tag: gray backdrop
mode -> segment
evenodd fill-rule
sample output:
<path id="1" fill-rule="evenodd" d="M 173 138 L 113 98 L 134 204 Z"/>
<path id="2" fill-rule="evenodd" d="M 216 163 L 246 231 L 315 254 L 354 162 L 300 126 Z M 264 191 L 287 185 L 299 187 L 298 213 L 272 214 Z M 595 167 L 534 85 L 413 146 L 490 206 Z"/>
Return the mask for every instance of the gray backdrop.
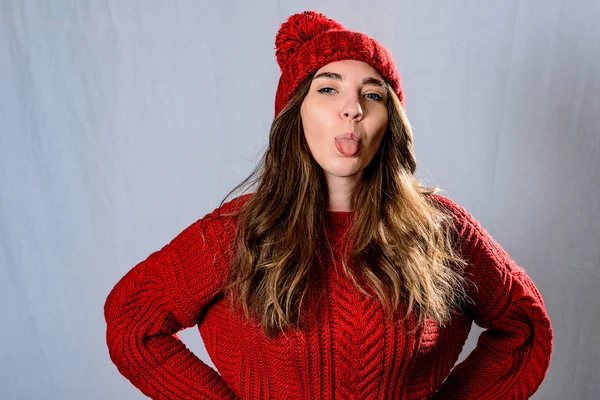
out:
<path id="1" fill-rule="evenodd" d="M 0 304 L 1 310 L 0 399 L 140 399 L 145 397 L 117 372 L 107 353 L 102 305 L 110 289 L 130 268 L 167 242 L 188 225 L 215 208 L 222 197 L 251 171 L 267 143 L 279 70 L 274 57 L 274 35 L 288 14 L 315 8 L 351 28 L 367 32 L 392 50 L 404 80 L 407 113 L 414 129 L 419 176 L 468 209 L 530 275 L 542 293 L 554 327 L 555 339 L 551 365 L 535 399 L 599 399 L 600 259 L 600 168 L 598 163 L 600 135 L 600 2 L 596 0 L 476 1 L 271 1 L 225 3 L 193 1 L 46 1 L 0 0 Z M 188 329 L 180 335 L 198 356 L 211 365 L 196 329 Z M 480 330 L 475 325 L 461 359 L 472 349 Z"/>

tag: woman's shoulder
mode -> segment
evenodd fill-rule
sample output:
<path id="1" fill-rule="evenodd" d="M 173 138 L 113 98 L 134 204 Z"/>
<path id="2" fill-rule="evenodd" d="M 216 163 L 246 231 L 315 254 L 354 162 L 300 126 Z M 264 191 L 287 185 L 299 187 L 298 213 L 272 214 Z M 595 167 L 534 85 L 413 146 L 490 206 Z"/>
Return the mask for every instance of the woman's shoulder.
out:
<path id="1" fill-rule="evenodd" d="M 214 236 L 223 239 L 228 233 L 234 233 L 238 218 L 237 213 L 248 200 L 252 197 L 253 193 L 247 193 L 236 197 L 226 202 L 210 211 L 187 226 L 183 231 L 179 233 L 175 239 L 187 236 L 204 236 Z"/>
<path id="2" fill-rule="evenodd" d="M 250 198 L 255 194 L 253 193 L 245 193 L 230 200 L 226 202 L 220 207 L 221 211 L 226 213 L 239 211 L 243 205 L 245 205 Z M 216 208 L 213 212 L 216 212 L 220 208 Z"/>
<path id="3" fill-rule="evenodd" d="M 229 231 L 235 230 L 238 220 L 238 213 L 247 202 L 253 195 L 255 193 L 246 193 L 233 198 L 219 206 L 215 208 L 210 212 L 203 216 L 200 220 L 196 221 L 199 225 L 209 225 L 213 230 L 224 231 L 222 230 Z"/>
<path id="4" fill-rule="evenodd" d="M 466 224 L 473 225 L 480 228 L 480 224 L 478 220 L 461 204 L 457 202 L 449 197 L 438 193 L 433 193 L 427 196 L 434 204 L 444 209 L 448 213 L 452 216 L 456 224 L 460 227 Z"/>
<path id="5" fill-rule="evenodd" d="M 196 220 L 188 226 L 171 240 L 170 245 L 181 253 L 189 253 L 196 257 L 200 254 L 222 254 L 223 251 L 229 249 L 235 237 L 237 224 L 237 217 L 236 213 L 251 197 L 254 193 L 248 193 L 229 200 L 202 217 Z"/>
<path id="6" fill-rule="evenodd" d="M 427 196 L 435 204 L 441 206 L 448 211 L 449 211 L 456 216 L 458 216 L 467 212 L 465 208 L 461 205 L 453 200 L 449 197 L 438 193 L 432 193 Z"/>
<path id="7" fill-rule="evenodd" d="M 449 211 L 453 218 L 455 229 L 458 234 L 458 238 L 469 251 L 483 251 L 484 248 L 487 251 L 492 251 L 499 255 L 506 258 L 506 253 L 479 220 L 472 215 L 464 206 L 449 198 L 438 194 L 432 194 L 432 199 Z M 474 246 L 478 247 L 475 250 Z"/>
<path id="8" fill-rule="evenodd" d="M 227 221 L 232 218 L 236 219 L 238 213 L 241 209 L 255 193 L 246 193 L 235 197 L 219 206 L 215 208 L 210 212 L 203 217 L 208 218 L 219 220 L 222 222 Z"/>

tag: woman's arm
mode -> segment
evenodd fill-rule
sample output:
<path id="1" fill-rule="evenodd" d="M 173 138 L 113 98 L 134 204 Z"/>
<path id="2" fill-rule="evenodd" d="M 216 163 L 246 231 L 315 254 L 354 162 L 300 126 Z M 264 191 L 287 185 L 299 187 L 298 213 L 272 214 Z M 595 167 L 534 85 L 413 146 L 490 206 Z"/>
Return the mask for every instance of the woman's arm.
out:
<path id="1" fill-rule="evenodd" d="M 121 373 L 146 395 L 154 399 L 235 399 L 235 395 L 217 372 L 194 355 L 176 335 L 178 331 L 195 325 L 200 312 L 219 290 L 221 279 L 213 261 L 213 253 L 202 233 L 199 220 L 187 228 L 168 244 L 136 265 L 117 283 L 108 296 L 104 308 L 107 330 L 106 336 L 110 357 Z"/>
<path id="2" fill-rule="evenodd" d="M 470 308 L 475 323 L 486 330 L 480 334 L 476 347 L 463 362 L 456 365 L 435 395 L 433 399 L 528 399 L 538 388 L 544 378 L 550 362 L 553 334 L 550 320 L 540 293 L 528 275 L 466 210 L 454 203 L 451 207 L 456 216 L 460 232 L 459 236 L 464 255 L 469 260 L 468 277 L 475 285 L 468 291 L 474 303 Z"/>

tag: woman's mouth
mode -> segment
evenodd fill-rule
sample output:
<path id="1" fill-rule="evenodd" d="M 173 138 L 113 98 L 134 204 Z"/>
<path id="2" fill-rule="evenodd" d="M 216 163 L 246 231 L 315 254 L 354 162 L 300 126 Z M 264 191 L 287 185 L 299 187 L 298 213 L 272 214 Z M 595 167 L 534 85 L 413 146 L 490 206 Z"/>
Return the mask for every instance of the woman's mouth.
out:
<path id="1" fill-rule="evenodd" d="M 359 152 L 361 148 L 361 142 L 353 139 L 339 138 L 335 138 L 335 147 L 343 156 L 350 157 L 356 156 Z"/>

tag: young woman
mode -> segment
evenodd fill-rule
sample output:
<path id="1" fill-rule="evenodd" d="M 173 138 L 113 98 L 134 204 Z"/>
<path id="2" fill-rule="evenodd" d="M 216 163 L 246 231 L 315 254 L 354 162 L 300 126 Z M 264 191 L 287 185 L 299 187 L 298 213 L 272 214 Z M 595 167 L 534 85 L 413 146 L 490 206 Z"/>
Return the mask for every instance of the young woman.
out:
<path id="1" fill-rule="evenodd" d="M 212 212 L 187 227 L 169 243 L 133 267 L 112 289 L 105 303 L 109 355 L 121 373 L 146 395 L 158 399 L 525 399 L 537 390 L 549 367 L 553 333 L 541 295 L 526 273 L 464 208 L 420 183 L 414 176 L 416 168 L 411 127 L 404 112 L 404 97 L 399 73 L 389 51 L 366 34 L 350 31 L 322 14 L 308 11 L 290 16 L 276 35 L 276 54 L 281 70 L 268 148 L 258 168 L 235 190 L 252 181 L 257 190 L 224 202 Z M 197 325 L 218 373 L 190 352 L 175 334 L 182 329 Z M 455 365 L 474 321 L 484 329 L 475 348 L 463 362 Z"/>

